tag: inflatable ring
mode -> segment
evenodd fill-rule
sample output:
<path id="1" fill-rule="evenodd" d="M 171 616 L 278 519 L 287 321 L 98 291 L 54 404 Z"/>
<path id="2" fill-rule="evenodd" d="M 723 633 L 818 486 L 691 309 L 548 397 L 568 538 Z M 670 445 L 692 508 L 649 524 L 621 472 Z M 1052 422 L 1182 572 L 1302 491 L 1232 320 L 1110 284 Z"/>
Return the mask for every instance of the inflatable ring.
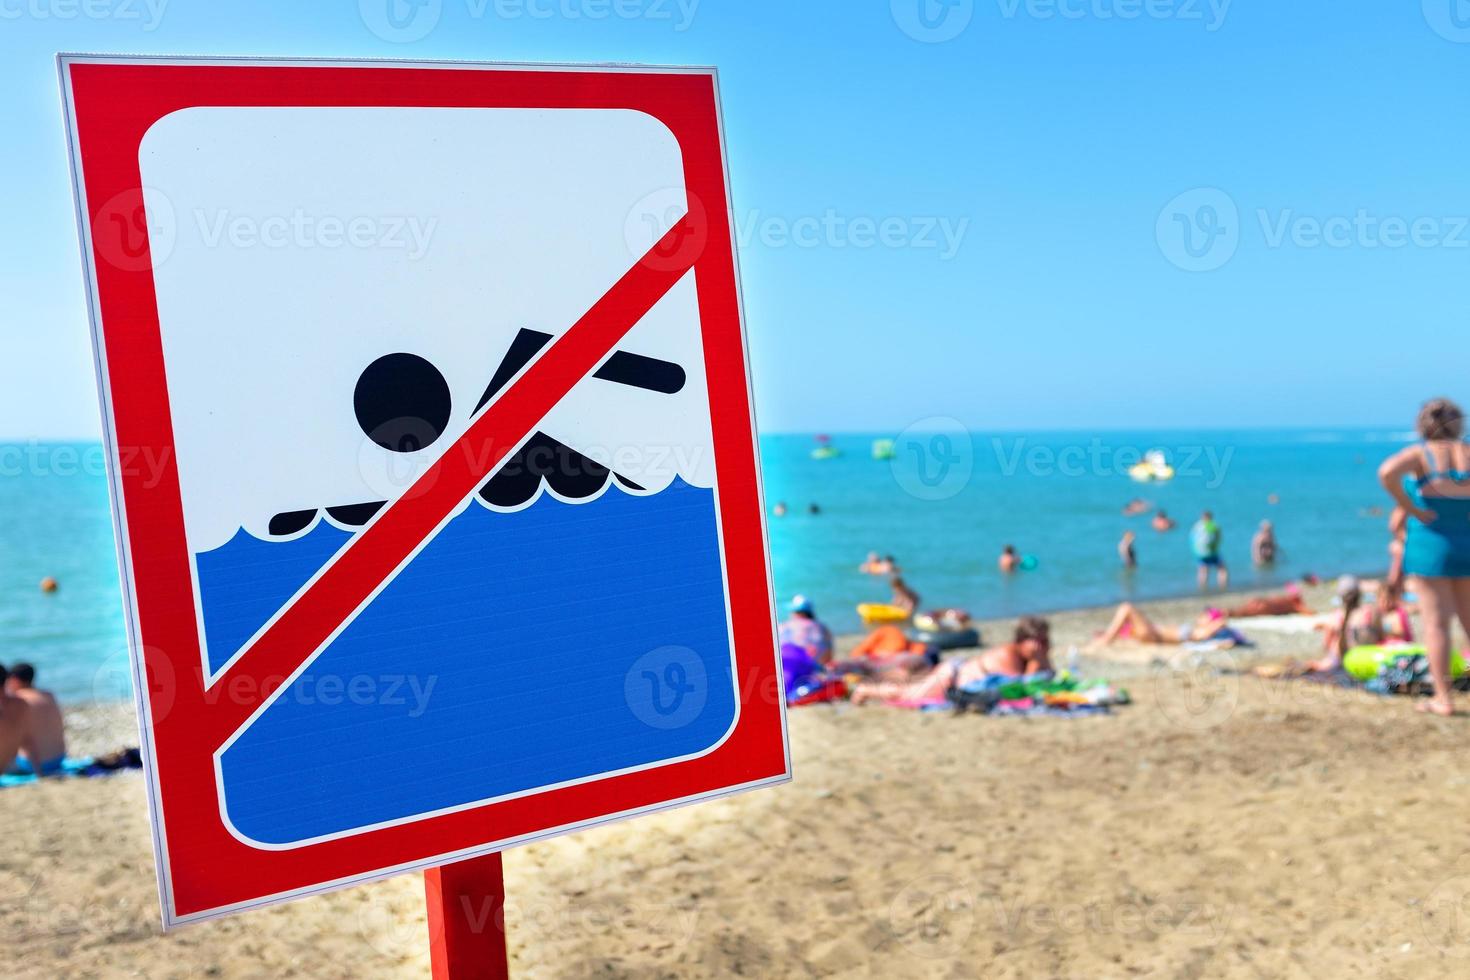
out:
<path id="1" fill-rule="evenodd" d="M 902 608 L 888 604 L 870 603 L 863 603 L 856 607 L 859 615 L 866 625 L 882 623 L 894 623 L 905 622 L 910 619 L 910 614 Z"/>
<path id="2" fill-rule="evenodd" d="M 1376 645 L 1355 647 L 1347 652 L 1343 660 L 1343 668 L 1350 675 L 1359 681 L 1368 681 L 1377 676 L 1381 667 L 1398 657 L 1427 655 L 1425 646 L 1415 644 L 1397 645 Z M 1466 674 L 1466 664 L 1460 653 L 1456 652 L 1451 655 L 1451 673 L 1454 678 Z"/>

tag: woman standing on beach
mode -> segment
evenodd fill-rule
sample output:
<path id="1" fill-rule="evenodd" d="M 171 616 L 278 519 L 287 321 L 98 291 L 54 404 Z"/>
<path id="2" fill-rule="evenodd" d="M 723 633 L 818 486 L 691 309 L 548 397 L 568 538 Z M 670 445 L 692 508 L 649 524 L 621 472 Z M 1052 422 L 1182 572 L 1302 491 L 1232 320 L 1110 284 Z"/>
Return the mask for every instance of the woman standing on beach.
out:
<path id="1" fill-rule="evenodd" d="M 1418 709 L 1441 715 L 1453 714 L 1450 662 L 1451 625 L 1456 616 L 1470 633 L 1470 448 L 1464 441 L 1464 414 L 1454 402 L 1443 398 L 1429 401 L 1420 412 L 1416 428 L 1422 441 L 1395 454 L 1381 465 L 1378 478 L 1408 518 L 1404 551 L 1404 573 L 1413 578 L 1424 620 L 1425 643 L 1434 686 L 1434 697 Z"/>

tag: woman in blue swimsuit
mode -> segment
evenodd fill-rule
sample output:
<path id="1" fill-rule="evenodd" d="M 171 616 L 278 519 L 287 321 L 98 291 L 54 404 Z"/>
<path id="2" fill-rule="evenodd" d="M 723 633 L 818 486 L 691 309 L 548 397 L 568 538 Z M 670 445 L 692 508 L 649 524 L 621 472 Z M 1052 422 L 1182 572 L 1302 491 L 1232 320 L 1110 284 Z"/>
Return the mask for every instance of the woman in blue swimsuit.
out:
<path id="1" fill-rule="evenodd" d="M 1458 406 L 1447 399 L 1435 399 L 1422 408 L 1417 426 L 1422 442 L 1400 451 L 1382 464 L 1378 475 L 1384 487 L 1408 516 L 1403 562 L 1405 574 L 1413 577 L 1424 619 L 1426 648 L 1435 690 L 1433 698 L 1418 709 L 1442 715 L 1453 714 L 1450 662 L 1451 627 L 1456 616 L 1470 633 L 1470 447 L 1464 440 L 1464 414 Z"/>

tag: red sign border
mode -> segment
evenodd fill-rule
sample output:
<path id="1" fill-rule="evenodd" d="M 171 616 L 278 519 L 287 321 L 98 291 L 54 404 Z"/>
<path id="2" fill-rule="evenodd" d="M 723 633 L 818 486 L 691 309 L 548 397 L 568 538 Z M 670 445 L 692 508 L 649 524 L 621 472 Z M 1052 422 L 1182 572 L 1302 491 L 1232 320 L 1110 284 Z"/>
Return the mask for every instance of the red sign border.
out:
<path id="1" fill-rule="evenodd" d="M 787 781 L 791 772 L 773 620 L 774 606 L 744 330 L 715 69 L 401 61 L 94 56 L 58 55 L 97 371 L 127 625 L 146 767 L 164 928 L 483 854 L 611 821 Z M 142 187 L 137 150 L 150 125 L 175 110 L 211 105 L 580 108 L 632 109 L 648 113 L 670 129 L 683 151 L 687 193 L 706 210 L 708 237 L 694 265 L 708 380 L 721 528 L 740 706 L 736 727 L 720 747 L 700 758 L 503 801 L 285 851 L 252 849 L 227 831 L 215 800 L 213 747 L 197 734 L 208 718 L 159 330 L 151 267 L 121 268 L 99 253 L 91 228 L 100 206 Z M 161 469 L 146 474 L 121 462 L 148 448 Z"/>

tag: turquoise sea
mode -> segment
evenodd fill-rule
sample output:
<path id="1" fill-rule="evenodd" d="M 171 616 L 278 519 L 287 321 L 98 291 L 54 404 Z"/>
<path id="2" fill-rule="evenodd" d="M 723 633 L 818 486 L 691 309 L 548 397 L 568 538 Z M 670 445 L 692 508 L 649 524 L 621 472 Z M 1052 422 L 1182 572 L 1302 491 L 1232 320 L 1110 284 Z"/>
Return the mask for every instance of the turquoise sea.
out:
<path id="1" fill-rule="evenodd" d="M 981 433 L 939 423 L 908 432 L 834 435 L 835 459 L 812 459 L 813 435 L 777 435 L 761 440 L 768 512 L 784 500 L 789 514 L 768 521 L 778 594 L 807 593 L 834 630 L 857 630 L 856 603 L 888 599 L 884 581 L 857 573 L 857 567 L 869 550 L 895 555 L 927 606 L 960 606 L 987 617 L 1192 593 L 1195 587 L 1186 529 L 1204 507 L 1212 509 L 1225 531 L 1225 554 L 1239 586 L 1270 585 L 1308 573 L 1377 572 L 1385 566 L 1385 498 L 1376 483 L 1375 465 L 1411 435 L 1390 429 L 1211 432 Z M 71 700 L 125 697 L 121 601 L 100 447 L 93 444 L 0 444 L 0 662 L 36 662 L 44 683 Z M 1251 569 L 1248 542 L 1258 522 L 1269 517 L 1277 526 L 1283 556 L 1274 570 Z M 1162 449 L 1178 474 L 1168 483 L 1136 484 L 1125 471 L 1149 449 Z M 1149 530 L 1146 517 L 1124 518 L 1121 508 L 1135 496 L 1167 509 L 1181 527 L 1168 535 Z M 996 571 L 996 556 L 1007 542 L 1036 560 L 1034 569 L 1007 578 Z M 1140 568 L 1127 574 L 1116 559 L 1116 541 L 1127 527 L 1137 530 Z M 894 460 L 873 460 L 870 444 L 882 437 L 896 440 Z M 59 591 L 43 595 L 37 584 L 47 575 L 60 581 Z"/>

